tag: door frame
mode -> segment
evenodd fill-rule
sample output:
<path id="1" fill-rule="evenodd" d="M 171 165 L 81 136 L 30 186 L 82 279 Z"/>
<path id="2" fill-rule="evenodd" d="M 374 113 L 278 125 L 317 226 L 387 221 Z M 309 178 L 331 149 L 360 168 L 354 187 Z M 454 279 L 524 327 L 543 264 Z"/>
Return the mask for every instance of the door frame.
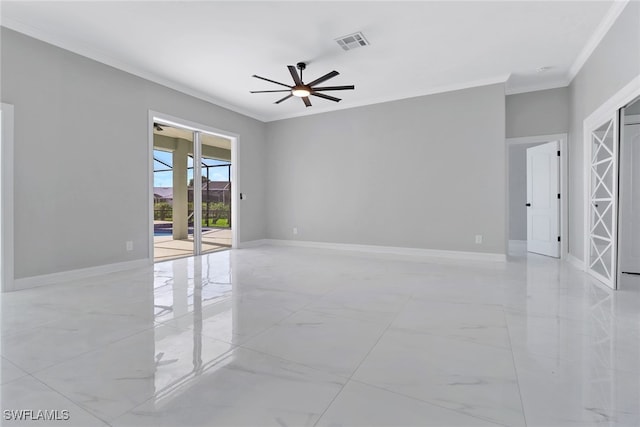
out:
<path id="1" fill-rule="evenodd" d="M 636 115 L 625 116 L 624 121 L 621 111 L 619 115 L 620 119 L 620 136 L 623 137 L 624 126 L 629 125 L 636 126 L 640 126 L 640 114 Z M 620 174 L 620 161 L 619 161 L 618 168 L 619 177 L 618 178 L 618 198 L 623 194 L 623 190 L 626 190 L 626 186 Z M 616 261 L 617 275 L 617 281 L 619 284 L 623 273 L 621 263 L 622 265 L 622 257 L 618 256 Z M 624 139 L 620 137 L 619 146 L 619 159 L 621 158 L 624 141 Z M 622 211 L 618 204 L 618 229 L 620 229 Z M 615 253 L 619 255 L 622 251 L 622 239 L 619 239 L 618 244 L 618 249 Z M 640 102 L 639 98 L 636 102 Z M 618 200 L 619 203 L 622 200 Z"/>
<path id="2" fill-rule="evenodd" d="M 196 132 L 201 132 L 225 138 L 231 140 L 231 180 L 233 184 L 231 188 L 231 200 L 232 248 L 239 248 L 240 212 L 240 192 L 239 153 L 240 135 L 235 133 L 170 115 L 165 113 L 149 110 L 147 127 L 148 131 L 148 199 L 149 223 L 148 227 L 149 233 L 149 257 L 150 263 L 154 263 L 154 215 L 153 211 L 154 201 L 154 166 L 153 159 L 154 139 L 153 126 L 154 122 L 159 121 L 168 125 L 172 125 Z M 194 255 L 199 254 L 199 248 L 197 244 L 194 231 Z M 193 156 L 200 157 L 200 147 L 195 151 Z M 201 181 L 193 179 L 195 187 Z M 194 190 L 194 207 L 196 200 L 197 193 Z M 196 145 L 194 140 L 194 150 Z M 196 208 L 194 212 L 199 212 Z M 194 175 L 196 169 L 194 166 Z"/>
<path id="3" fill-rule="evenodd" d="M 560 255 L 560 259 L 566 259 L 568 252 L 568 153 L 567 148 L 568 142 L 568 137 L 567 133 L 554 134 L 522 137 L 506 138 L 506 161 L 507 165 L 506 170 L 507 181 L 506 192 L 506 247 L 509 248 L 509 228 L 510 224 L 509 209 L 509 187 L 508 182 L 510 170 L 509 157 L 509 149 L 512 145 L 533 144 L 541 144 L 556 141 L 560 141 L 560 169 L 559 173 L 561 198 L 560 199 L 560 234 L 561 240 Z"/>
<path id="4" fill-rule="evenodd" d="M 0 248 L 1 292 L 6 292 L 14 290 L 14 186 L 14 113 L 14 106 L 10 104 L 0 103 L 0 107 L 2 142 L 0 149 L 0 200 L 1 222 L 0 224 L 1 244 Z"/>
<path id="5" fill-rule="evenodd" d="M 618 128 L 617 143 L 619 153 L 619 114 L 621 109 L 640 95 L 640 75 L 638 75 L 590 114 L 583 122 L 583 236 L 583 268 L 585 272 L 589 272 L 589 264 L 590 208 L 589 203 L 590 199 L 591 149 L 591 131 L 608 119 L 614 117 Z M 613 275 L 614 281 L 610 289 L 617 290 L 619 264 L 618 255 L 619 243 L 617 227 L 613 237 L 612 247 L 614 252 L 614 258 L 613 262 L 617 273 Z M 615 209 L 614 216 L 617 223 L 619 220 L 619 195 L 617 190 L 614 194 L 614 203 Z M 619 181 L 619 166 L 614 180 Z"/>

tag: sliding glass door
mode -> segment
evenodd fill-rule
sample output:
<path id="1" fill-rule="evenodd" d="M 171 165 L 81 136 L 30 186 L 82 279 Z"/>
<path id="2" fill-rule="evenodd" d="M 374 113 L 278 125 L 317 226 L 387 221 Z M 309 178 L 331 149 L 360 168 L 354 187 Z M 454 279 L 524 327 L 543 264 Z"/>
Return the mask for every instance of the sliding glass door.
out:
<path id="1" fill-rule="evenodd" d="M 154 152 L 154 260 L 159 261 L 188 256 L 225 249 L 232 247 L 231 140 L 226 138 L 197 130 L 182 128 L 157 121 L 154 125 Z"/>
<path id="2" fill-rule="evenodd" d="M 154 149 L 153 153 L 154 177 L 154 257 L 156 261 L 194 255 L 193 234 L 194 230 L 193 205 L 190 189 L 193 179 L 193 132 L 185 129 L 181 129 L 156 122 L 154 126 Z"/>
<path id="3" fill-rule="evenodd" d="M 232 166 L 231 161 L 231 140 L 208 134 L 201 134 L 201 144 L 200 171 L 202 184 L 201 191 L 202 221 L 202 227 L 201 254 L 230 248 L 232 244 L 232 199 L 231 192 L 232 188 L 231 175 Z"/>

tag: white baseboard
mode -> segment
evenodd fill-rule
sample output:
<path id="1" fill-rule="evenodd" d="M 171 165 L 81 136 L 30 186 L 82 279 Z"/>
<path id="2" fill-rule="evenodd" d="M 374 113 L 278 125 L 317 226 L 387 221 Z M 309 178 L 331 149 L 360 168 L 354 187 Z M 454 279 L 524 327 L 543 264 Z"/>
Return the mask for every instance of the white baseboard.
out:
<path id="1" fill-rule="evenodd" d="M 8 291 L 14 291 L 77 280 L 88 278 L 100 275 L 114 273 L 148 266 L 153 263 L 148 259 L 139 260 L 110 264 L 74 270 L 60 272 L 17 279 L 15 279 L 12 288 Z"/>
<path id="2" fill-rule="evenodd" d="M 569 253 L 566 257 L 566 262 L 567 262 L 576 268 L 581 271 L 585 271 L 584 261 L 580 260 L 573 255 Z"/>
<path id="3" fill-rule="evenodd" d="M 526 251 L 527 247 L 527 240 L 510 240 L 509 239 L 508 244 L 510 250 L 522 250 Z"/>
<path id="4" fill-rule="evenodd" d="M 478 261 L 506 262 L 506 255 L 495 253 L 485 253 L 413 248 L 351 244 L 269 239 L 259 239 L 251 241 L 242 242 L 238 245 L 238 249 L 252 248 L 266 245 L 315 248 L 346 251 L 430 258 L 439 258 Z M 152 261 L 148 259 L 138 260 L 99 266 L 16 279 L 14 280 L 13 285 L 8 291 L 15 291 L 83 279 L 91 277 L 144 267 L 152 265 Z M 570 255 L 569 256 L 576 260 L 577 265 L 583 265 L 580 261 Z"/>
<path id="5" fill-rule="evenodd" d="M 259 240 L 255 240 L 243 242 L 239 242 L 237 249 L 241 249 L 257 247 L 267 245 L 268 243 L 268 239 L 257 239 Z"/>
<path id="6" fill-rule="evenodd" d="M 418 257 L 439 258 L 481 261 L 506 262 L 506 254 L 440 250 L 416 248 L 395 247 L 368 245 L 318 242 L 271 239 L 265 239 L 266 244 L 277 246 L 303 247 L 368 253 L 383 254 Z"/>

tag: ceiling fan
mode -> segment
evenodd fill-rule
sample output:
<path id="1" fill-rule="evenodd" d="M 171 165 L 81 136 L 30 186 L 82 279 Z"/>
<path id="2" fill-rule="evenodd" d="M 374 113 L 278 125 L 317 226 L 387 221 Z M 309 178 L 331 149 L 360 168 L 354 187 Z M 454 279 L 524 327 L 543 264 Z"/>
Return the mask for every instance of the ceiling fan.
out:
<path id="1" fill-rule="evenodd" d="M 336 102 L 338 102 L 342 99 L 320 93 L 324 91 L 345 90 L 351 90 L 355 89 L 355 85 L 333 86 L 317 87 L 317 85 L 340 74 L 334 70 L 315 80 L 309 83 L 305 84 L 302 79 L 302 72 L 306 67 L 305 62 L 299 62 L 295 67 L 291 65 L 287 66 L 295 84 L 292 86 L 272 80 L 256 75 L 251 76 L 256 78 L 287 87 L 289 89 L 283 90 L 250 91 L 253 93 L 263 93 L 286 92 L 290 92 L 289 94 L 275 102 L 276 105 L 294 96 L 301 98 L 306 107 L 310 107 L 312 105 L 309 99 L 309 95 L 315 96 Z M 301 70 L 299 75 L 295 69 Z"/>

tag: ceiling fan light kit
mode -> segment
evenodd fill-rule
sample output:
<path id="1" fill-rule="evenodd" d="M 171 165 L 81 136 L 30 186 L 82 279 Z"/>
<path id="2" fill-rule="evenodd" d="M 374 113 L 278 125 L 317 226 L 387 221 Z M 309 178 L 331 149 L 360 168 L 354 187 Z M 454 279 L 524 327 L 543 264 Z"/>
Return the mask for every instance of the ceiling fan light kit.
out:
<path id="1" fill-rule="evenodd" d="M 294 96 L 301 97 L 305 97 L 310 95 L 311 94 L 311 90 L 308 86 L 302 85 L 297 85 L 299 86 L 294 86 L 291 91 L 291 92 Z"/>
<path id="2" fill-rule="evenodd" d="M 355 90 L 355 85 L 332 86 L 318 87 L 318 85 L 340 74 L 334 70 L 307 84 L 302 81 L 302 71 L 306 69 L 306 63 L 300 62 L 295 66 L 291 65 L 287 66 L 294 82 L 292 86 L 256 75 L 251 76 L 265 81 L 286 87 L 289 89 L 257 91 L 252 91 L 249 93 L 263 93 L 286 92 L 290 92 L 289 94 L 275 102 L 276 105 L 294 96 L 301 98 L 306 107 L 312 106 L 309 96 L 314 96 L 333 101 L 338 103 L 341 99 L 321 93 L 319 93 L 324 91 L 347 90 Z"/>

